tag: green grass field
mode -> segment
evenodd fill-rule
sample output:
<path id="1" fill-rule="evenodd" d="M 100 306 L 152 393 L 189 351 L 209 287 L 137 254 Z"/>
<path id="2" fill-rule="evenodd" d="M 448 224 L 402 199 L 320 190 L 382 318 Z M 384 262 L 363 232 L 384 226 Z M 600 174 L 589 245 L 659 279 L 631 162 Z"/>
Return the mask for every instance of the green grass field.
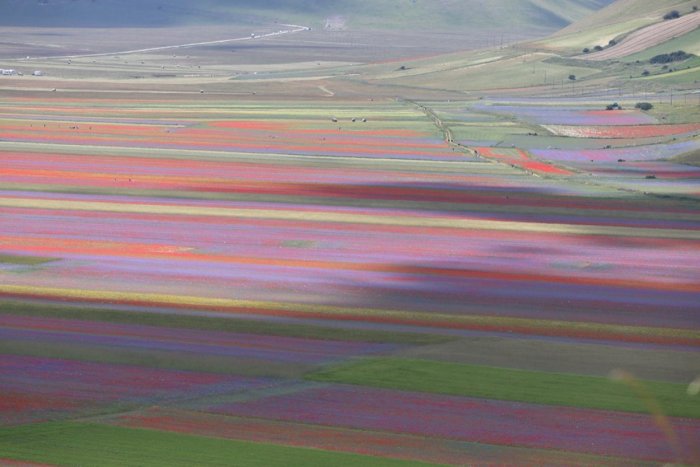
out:
<path id="1" fill-rule="evenodd" d="M 616 383 L 607 378 L 569 374 L 551 373 L 422 360 L 393 358 L 368 358 L 349 364 L 325 369 L 307 376 L 307 378 L 316 381 L 363 385 L 405 390 L 546 404 L 645 413 L 649 411 L 644 401 L 628 385 Z M 686 394 L 687 385 L 655 381 L 644 381 L 640 384 L 657 400 L 666 414 L 679 417 L 700 418 L 700 403 Z"/>
<path id="2" fill-rule="evenodd" d="M 187 314 L 145 312 L 110 310 L 101 308 L 36 304 L 24 302 L 0 301 L 0 315 L 7 314 L 15 315 L 84 320 L 99 322 L 133 324 L 186 329 L 192 329 L 306 338 L 310 339 L 333 340 L 420 345 L 441 343 L 453 340 L 451 337 L 431 334 L 404 333 L 374 330 L 338 328 L 301 324 L 292 324 L 273 322 L 266 320 L 249 320 L 226 317 L 199 316 Z"/>
<path id="3" fill-rule="evenodd" d="M 48 263 L 58 260 L 55 258 L 49 258 L 34 256 L 23 256 L 4 254 L 0 254 L 0 264 L 25 265 L 30 266 L 35 265 L 39 265 Z"/>
<path id="4" fill-rule="evenodd" d="M 213 438 L 150 430 L 128 428 L 87 423 L 47 423 L 5 428 L 0 428 L 0 464 L 5 459 L 34 462 L 46 462 L 55 465 L 136 466 L 145 465 L 166 467 L 205 465 L 294 466 L 334 466 L 357 465 L 369 466 L 428 465 L 423 463 L 380 458 L 353 454 Z"/>

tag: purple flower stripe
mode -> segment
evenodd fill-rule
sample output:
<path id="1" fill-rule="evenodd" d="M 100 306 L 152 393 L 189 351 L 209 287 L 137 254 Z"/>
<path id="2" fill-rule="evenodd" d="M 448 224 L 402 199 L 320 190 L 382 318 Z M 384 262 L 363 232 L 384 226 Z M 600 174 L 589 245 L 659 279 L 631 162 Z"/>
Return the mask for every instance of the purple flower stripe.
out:
<path id="1" fill-rule="evenodd" d="M 300 393 L 214 407 L 209 410 L 219 413 L 240 416 L 248 416 L 326 425 L 395 432 L 492 444 L 563 450 L 651 460 L 663 460 L 675 457 L 668 442 L 651 417 L 646 415 L 507 402 L 337 385 L 312 389 Z M 700 420 L 674 419 L 673 424 L 685 450 L 689 451 L 700 437 Z"/>
<path id="2" fill-rule="evenodd" d="M 202 356 L 211 355 L 258 359 L 270 361 L 304 363 L 312 364 L 326 362 L 350 356 L 370 354 L 395 349 L 395 345 L 352 342 L 311 340 L 298 338 L 226 333 L 213 331 L 199 331 L 184 329 L 168 329 L 156 327 L 56 319 L 7 316 L 0 316 L 0 339 L 10 339 L 26 341 L 38 341 L 62 344 L 80 344 L 131 349 L 135 351 L 166 351 L 185 352 Z"/>

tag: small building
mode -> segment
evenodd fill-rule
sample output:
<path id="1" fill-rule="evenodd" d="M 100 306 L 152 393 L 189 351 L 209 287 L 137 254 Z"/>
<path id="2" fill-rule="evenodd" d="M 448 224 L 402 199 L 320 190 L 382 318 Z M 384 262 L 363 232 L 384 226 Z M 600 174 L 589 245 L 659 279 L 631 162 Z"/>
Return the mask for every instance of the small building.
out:
<path id="1" fill-rule="evenodd" d="M 2 75 L 5 76 L 9 76 L 14 75 L 16 74 L 16 70 L 12 69 L 3 69 L 1 70 L 0 70 Z"/>
<path id="2" fill-rule="evenodd" d="M 32 76 L 43 76 L 43 72 L 40 70 L 36 70 L 32 72 Z"/>

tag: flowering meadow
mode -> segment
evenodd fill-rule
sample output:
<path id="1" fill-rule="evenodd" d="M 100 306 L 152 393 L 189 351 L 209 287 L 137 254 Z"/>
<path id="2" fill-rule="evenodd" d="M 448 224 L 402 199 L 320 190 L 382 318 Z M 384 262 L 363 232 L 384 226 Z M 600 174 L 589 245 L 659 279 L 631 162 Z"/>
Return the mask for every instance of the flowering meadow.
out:
<path id="1" fill-rule="evenodd" d="M 700 301 L 700 212 L 697 168 L 672 162 L 674 156 L 696 150 L 697 123 L 665 125 L 643 112 L 477 103 L 437 106 L 435 117 L 483 130 L 486 144 L 470 145 L 453 138 L 417 104 L 390 99 L 265 102 L 240 100 L 202 101 L 190 95 L 153 97 L 145 100 L 104 96 L 84 98 L 52 93 L 41 101 L 3 94 L 0 101 L 0 464 L 112 465 L 150 463 L 173 465 L 256 463 L 263 465 L 421 465 L 429 464 L 640 465 L 699 462 L 700 414 L 691 382 L 700 374 L 698 308 Z M 676 137 L 675 143 L 575 150 L 501 145 L 494 139 L 515 129 L 543 135 L 549 127 L 567 138 Z M 513 115 L 520 123 L 499 127 L 499 115 Z"/>

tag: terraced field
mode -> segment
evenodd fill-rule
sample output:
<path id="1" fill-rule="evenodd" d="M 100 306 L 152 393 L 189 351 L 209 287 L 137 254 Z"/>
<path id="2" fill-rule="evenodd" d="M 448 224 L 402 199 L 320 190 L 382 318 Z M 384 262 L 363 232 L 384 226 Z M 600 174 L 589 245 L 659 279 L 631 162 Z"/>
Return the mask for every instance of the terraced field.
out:
<path id="1" fill-rule="evenodd" d="M 478 145 L 455 144 L 421 107 L 402 101 L 202 101 L 187 95 L 140 101 L 116 97 L 67 98 L 58 93 L 39 101 L 6 94 L 0 96 L 0 461 L 99 465 L 225 463 L 231 459 L 267 465 L 354 465 L 503 463 L 613 465 L 698 461 L 699 401 L 687 387 L 699 373 L 700 221 L 697 206 L 697 170 L 666 162 L 678 174 L 662 181 L 685 197 L 643 195 L 640 184 L 658 182 L 635 175 L 628 186 L 582 176 L 591 160 L 601 174 L 624 156 L 629 171 L 652 170 L 657 152 L 619 147 L 602 151 L 504 148 L 485 136 Z M 550 109 L 479 102 L 430 104 L 459 137 L 470 133 L 469 123 L 497 128 L 502 115 L 518 115 L 521 127 L 533 132 L 556 122 L 563 136 L 539 134 L 530 138 L 567 138 L 573 127 L 588 129 L 575 139 L 615 138 L 632 128 L 664 138 L 684 136 L 690 146 L 697 124 L 659 125 L 656 119 L 640 112 L 599 113 L 589 108 Z M 669 158 L 686 149 L 663 145 Z"/>

